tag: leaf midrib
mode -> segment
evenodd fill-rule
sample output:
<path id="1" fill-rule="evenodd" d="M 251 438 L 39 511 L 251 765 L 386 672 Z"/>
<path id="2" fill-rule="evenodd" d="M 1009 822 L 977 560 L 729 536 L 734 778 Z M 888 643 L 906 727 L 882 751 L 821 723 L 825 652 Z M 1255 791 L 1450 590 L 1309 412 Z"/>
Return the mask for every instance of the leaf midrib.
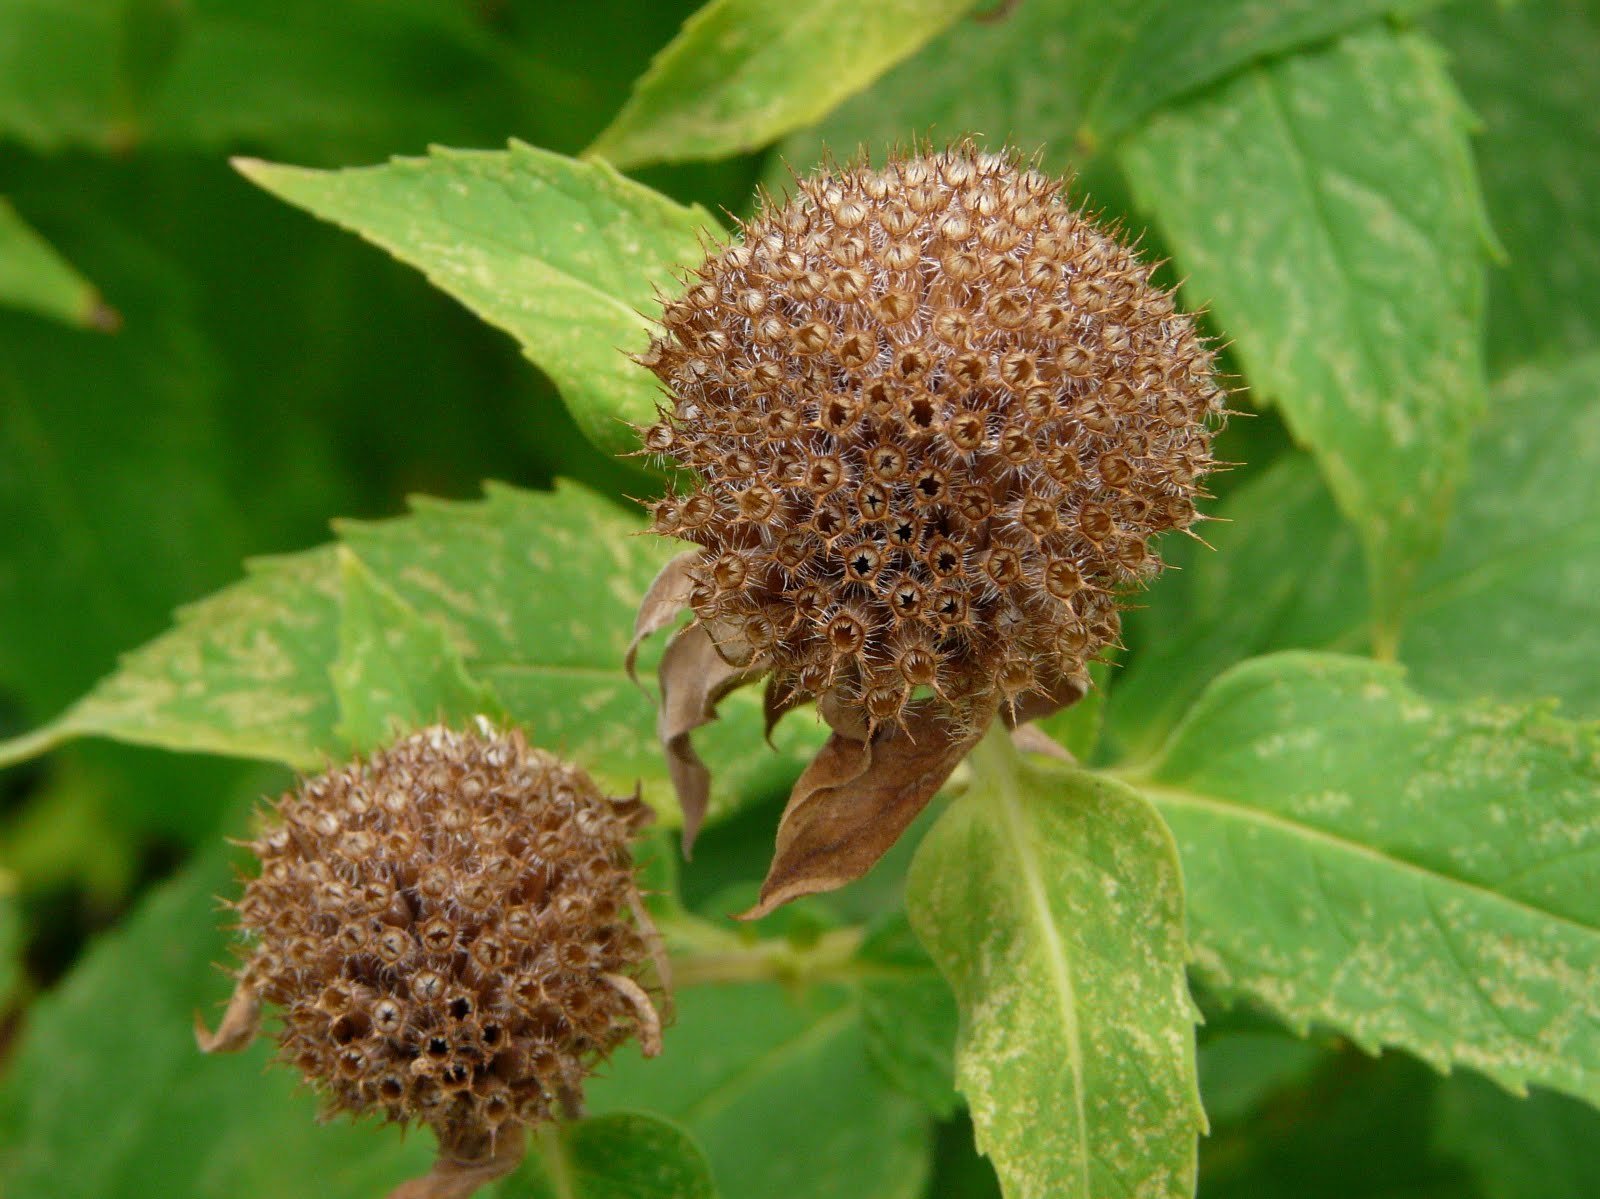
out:
<path id="1" fill-rule="evenodd" d="M 1375 847 L 1235 801 L 1157 782 L 1146 776 L 1120 774 L 1120 780 L 1137 789 L 1159 807 L 1169 805 L 1196 808 L 1259 825 L 1289 836 L 1320 844 L 1401 872 L 1418 876 L 1430 883 L 1450 885 L 1471 892 L 1487 901 L 1500 903 L 1541 919 L 1557 922 L 1588 936 L 1600 936 L 1600 928 L 1495 890 L 1484 884 L 1457 877 L 1385 852 Z"/>
<path id="2" fill-rule="evenodd" d="M 1007 745 L 990 757 L 990 764 L 1003 763 L 992 770 L 990 777 L 996 794 L 991 808 L 999 812 L 1000 833 L 1018 862 L 1022 890 L 1043 944 L 1045 962 L 1060 1010 L 1068 1066 L 1072 1079 L 1080 1195 L 1091 1195 L 1089 1171 L 1090 1158 L 1084 1097 L 1082 1041 L 1071 965 L 1054 918 L 1034 846 L 1038 841 L 1022 808 L 1021 790 L 1017 783 L 1015 751 Z"/>

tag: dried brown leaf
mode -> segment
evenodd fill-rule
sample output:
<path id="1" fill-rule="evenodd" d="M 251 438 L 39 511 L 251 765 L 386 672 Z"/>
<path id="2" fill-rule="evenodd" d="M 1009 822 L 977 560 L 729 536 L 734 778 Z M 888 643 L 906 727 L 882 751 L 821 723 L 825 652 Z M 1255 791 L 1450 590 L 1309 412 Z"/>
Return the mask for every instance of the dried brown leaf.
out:
<path id="1" fill-rule="evenodd" d="M 756 920 L 797 897 L 835 889 L 862 876 L 891 847 L 983 734 L 989 720 L 953 725 L 943 704 L 924 703 L 907 709 L 903 725 L 883 728 L 870 740 L 835 732 L 796 784 L 780 822 L 774 859 L 756 905 L 738 918 Z"/>
<path id="2" fill-rule="evenodd" d="M 656 731 L 666 753 L 669 772 L 683 813 L 683 851 L 687 858 L 705 815 L 710 793 L 710 773 L 693 748 L 690 733 L 715 719 L 717 705 L 727 693 L 760 677 L 767 669 L 766 659 L 754 659 L 745 666 L 730 665 L 723 657 L 706 626 L 694 624 L 675 635 L 666 647 L 658 670 L 662 699 Z"/>
<path id="3" fill-rule="evenodd" d="M 701 559 L 701 551 L 697 548 L 679 554 L 667 562 L 652 581 L 641 602 L 636 615 L 632 638 L 625 655 L 624 664 L 629 677 L 637 684 L 636 661 L 638 649 L 646 638 L 673 623 L 688 606 L 689 593 L 694 583 L 688 572 Z"/>
<path id="4" fill-rule="evenodd" d="M 221 1023 L 214 1033 L 208 1030 L 201 1014 L 197 1011 L 194 1018 L 194 1032 L 199 1049 L 204 1053 L 236 1052 L 245 1048 L 252 1042 L 259 1028 L 261 1012 L 261 1000 L 255 979 L 240 978 L 230 998 Z"/>

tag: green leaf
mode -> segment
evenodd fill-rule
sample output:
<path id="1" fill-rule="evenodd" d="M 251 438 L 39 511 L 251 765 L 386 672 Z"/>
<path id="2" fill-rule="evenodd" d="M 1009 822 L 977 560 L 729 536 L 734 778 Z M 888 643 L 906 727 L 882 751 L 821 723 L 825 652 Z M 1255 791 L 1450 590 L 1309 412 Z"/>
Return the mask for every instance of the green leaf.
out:
<path id="1" fill-rule="evenodd" d="M 1504 368 L 1535 357 L 1551 359 L 1600 345 L 1600 210 L 1591 200 L 1600 178 L 1600 129 L 1592 115 L 1600 106 L 1600 9 L 1570 0 L 1520 0 L 1517 4 L 1480 3 L 1446 5 L 1428 24 L 1451 55 L 1452 73 L 1481 124 L 1475 143 L 1488 208 L 1508 261 L 1490 275 L 1488 341 L 1491 365 Z"/>
<path id="2" fill-rule="evenodd" d="M 1418 1199 L 1464 1199 L 1477 1194 L 1462 1169 L 1429 1153 L 1432 1104 L 1440 1080 L 1415 1060 L 1395 1053 L 1373 1061 L 1349 1050 L 1317 1072 L 1308 1085 L 1255 1121 L 1220 1128 L 1201 1144 L 1201 1194 L 1207 1199 Z"/>
<path id="3" fill-rule="evenodd" d="M 1233 1031 L 1200 1040 L 1197 1057 L 1201 1088 L 1206 1114 L 1213 1125 L 1237 1122 L 1250 1115 L 1283 1089 L 1303 1083 L 1325 1057 L 1325 1050 L 1317 1044 L 1274 1030 Z"/>
<path id="4" fill-rule="evenodd" d="M 0 196 L 0 304 L 20 308 L 75 325 L 105 329 L 115 328 L 118 316 L 103 304 L 96 289 L 15 211 L 10 202 Z"/>
<path id="5" fill-rule="evenodd" d="M 954 1087 L 954 1052 L 960 1018 L 952 991 L 913 934 L 904 914 L 894 912 L 869 934 L 858 953 L 862 965 L 861 1004 L 868 1035 L 868 1050 L 883 1075 L 900 1090 L 918 1100 L 933 1115 L 944 1120 L 960 1107 Z"/>
<path id="6" fill-rule="evenodd" d="M 78 255 L 94 276 L 112 289 L 129 324 L 114 337 L 70 328 L 0 309 L 0 529 L 6 530 L 6 552 L 0 558 L 0 684 L 37 720 L 54 713 L 113 665 L 116 653 L 161 630 L 173 605 L 220 585 L 235 568 L 247 540 L 226 482 L 227 441 L 216 402 L 216 360 L 196 330 L 193 309 L 169 264 L 104 216 L 72 226 Z"/>
<path id="7" fill-rule="evenodd" d="M 644 1110 L 670 1117 L 690 1131 L 708 1155 L 719 1191 L 729 1197 L 782 1195 L 786 1199 L 918 1199 L 927 1176 L 930 1142 L 928 1120 L 918 1104 L 887 1084 L 873 1068 L 859 1002 L 849 988 L 830 983 L 796 991 L 770 983 L 683 987 L 677 995 L 677 1018 L 665 1034 L 663 1055 L 645 1060 L 632 1047 L 621 1050 L 603 1075 L 590 1079 L 585 1095 L 593 1111 Z"/>
<path id="8" fill-rule="evenodd" d="M 0 1089 L 0 1149 L 10 1193 L 68 1199 L 141 1199 L 156 1194 L 195 1199 L 300 1199 L 310 1178 L 325 1199 L 372 1199 L 405 1178 L 425 1172 L 431 1155 L 428 1136 L 401 1138 L 398 1131 L 365 1124 L 316 1124 L 317 1103 L 289 1068 L 264 1069 L 272 1053 L 265 1039 L 242 1056 L 206 1057 L 198 1052 L 191 1029 L 194 1011 L 222 1002 L 229 986 L 213 964 L 226 958 L 214 894 L 230 889 L 227 863 L 213 852 L 150 897 L 124 926 L 100 939 L 62 984 L 32 1008 Z"/>
<path id="9" fill-rule="evenodd" d="M 956 1079 L 971 1108 L 980 1149 L 993 1160 L 1009 1199 L 1038 1195 L 1069 1199 L 1115 1194 L 1186 1197 L 1194 1192 L 1196 1139 L 1204 1127 L 1195 1074 L 1194 1015 L 1184 976 L 1183 893 L 1176 852 L 1162 821 L 1141 797 L 1118 783 L 1075 772 L 1044 772 L 1019 759 L 1003 731 L 996 731 L 974 751 L 972 788 L 946 811 L 919 847 L 907 885 L 907 907 L 913 926 L 954 988 L 962 1015 Z"/>
<path id="10" fill-rule="evenodd" d="M 1556 695 L 1578 715 L 1600 715 L 1600 624 L 1594 620 L 1594 596 L 1600 587 L 1600 492 L 1592 485 L 1600 467 L 1600 355 L 1591 355 L 1556 371 L 1528 368 L 1503 380 L 1494 391 L 1492 422 L 1479 435 L 1469 474 L 1439 556 L 1421 571 L 1400 650 L 1418 688 L 1436 698 L 1524 700 Z M 1283 648 L 1362 650 L 1373 638 L 1363 594 L 1360 546 L 1307 461 L 1297 458 L 1279 463 L 1246 485 L 1219 510 L 1226 521 L 1206 528 L 1218 551 L 1191 553 L 1151 591 L 1146 609 L 1130 615 L 1130 635 L 1143 647 L 1116 683 L 1109 709 L 1112 737 L 1135 756 L 1151 753 L 1208 682 L 1241 658 Z"/>
<path id="11" fill-rule="evenodd" d="M 710 0 L 654 60 L 620 113 L 586 153 L 626 167 L 655 162 L 721 157 L 759 148 L 819 118 L 957 20 L 974 0 L 882 0 L 868 5 L 851 0 L 804 0 L 778 5 L 761 0 Z"/>
<path id="12" fill-rule="evenodd" d="M 1208 303 L 1242 363 L 1254 397 L 1280 405 L 1292 433 L 1315 454 L 1337 500 L 1363 534 L 1375 607 L 1386 641 L 1392 640 L 1415 565 L 1435 548 L 1466 464 L 1469 438 L 1486 405 L 1480 342 L 1487 234 L 1467 140 L 1468 116 L 1430 41 L 1384 27 L 1353 34 L 1323 49 L 1253 66 L 1194 100 L 1159 114 L 1123 146 L 1122 159 L 1134 192 L 1175 250 L 1190 301 Z"/>
<path id="13" fill-rule="evenodd" d="M 844 153 L 864 144 L 881 148 L 923 134 L 942 140 L 976 132 L 1030 151 L 1041 148 L 1051 169 L 1063 170 L 1122 138 L 1150 113 L 1259 59 L 1317 43 L 1383 13 L 1410 13 L 1433 6 L 1435 0 L 1224 0 L 1199 5 L 1185 0 L 1137 0 L 1115 5 L 1082 0 L 1024 0 L 993 22 L 967 21 L 945 32 L 862 94 L 845 102 L 816 128 L 799 133 L 784 144 L 783 158 L 796 165 L 814 161 L 824 145 Z"/>
<path id="14" fill-rule="evenodd" d="M 659 388 L 650 373 L 628 359 L 647 347 L 659 289 L 676 290 L 676 271 L 701 260 L 701 239 L 717 225 L 702 209 L 683 207 L 600 163 L 583 163 L 514 142 L 506 152 L 436 150 L 427 158 L 397 159 L 380 166 L 324 172 L 241 159 L 236 165 L 246 176 L 277 196 L 359 234 L 427 275 L 431 281 L 487 321 L 515 336 L 529 358 L 554 380 L 581 428 L 599 446 L 618 453 L 637 449 L 637 440 L 627 425 L 653 422 Z"/>
<path id="15" fill-rule="evenodd" d="M 1600 1171 L 1600 1114 L 1591 1106 L 1557 1094 L 1535 1090 L 1524 1098 L 1512 1097 L 1480 1077 L 1463 1072 L 1442 1083 L 1435 1116 L 1435 1148 L 1470 1167 L 1483 1199 L 1591 1199 Z"/>
<path id="16" fill-rule="evenodd" d="M 355 751 L 366 752 L 392 739 L 399 732 L 413 730 L 453 714 L 480 713 L 494 719 L 504 714 L 492 690 L 472 678 L 439 625 L 428 621 L 380 580 L 346 547 L 338 551 L 341 590 L 339 650 L 329 670 L 341 717 L 335 731 Z"/>
<path id="17" fill-rule="evenodd" d="M 72 146 L 124 152 L 136 146 L 215 148 L 237 143 L 288 147 L 326 159 L 368 158 L 435 141 L 471 144 L 502 135 L 540 95 L 515 57 L 460 5 L 437 0 L 387 0 L 382 4 L 321 4 L 314 0 L 192 0 L 179 6 L 164 0 L 5 0 L 0 5 L 0 131 L 46 151 Z"/>
<path id="18" fill-rule="evenodd" d="M 1443 1070 L 1468 1065 L 1513 1090 L 1535 1083 L 1600 1102 L 1600 726 L 1563 722 L 1540 709 L 1432 704 L 1407 687 L 1398 667 L 1334 655 L 1287 653 L 1245 663 L 1209 688 L 1152 766 L 1129 779 L 1161 809 L 1179 842 L 1188 888 L 1189 936 L 1198 977 L 1225 999 L 1249 999 L 1301 1031 L 1313 1022 L 1337 1030 L 1369 1050 L 1398 1046 Z"/>
<path id="19" fill-rule="evenodd" d="M 498 1188 L 499 1199 L 714 1199 L 716 1194 L 706 1159 L 687 1132 L 657 1117 L 635 1113 L 620 1113 L 540 1128 L 535 1134 L 535 1149 L 521 1169 Z"/>
<path id="20" fill-rule="evenodd" d="M 412 516 L 388 521 L 340 524 L 342 543 L 389 594 L 444 636 L 469 673 L 468 683 L 450 682 L 447 666 L 417 697 L 428 720 L 431 706 L 467 705 L 441 713 L 458 723 L 482 710 L 472 678 L 489 687 L 511 717 L 527 724 L 533 741 L 577 761 L 616 794 L 642 780 L 651 801 L 670 806 L 665 767 L 655 738 L 653 702 L 627 679 L 621 664 L 637 600 L 677 545 L 637 536 L 637 520 L 573 484 L 542 494 L 491 485 L 482 503 L 416 502 Z M 254 563 L 249 578 L 181 612 L 177 628 L 126 657 L 118 670 L 48 727 L 0 746 L 0 762 L 19 760 L 72 737 L 98 735 L 142 744 L 266 759 L 315 770 L 344 752 L 339 702 L 330 673 L 337 662 L 345 682 L 352 651 L 340 652 L 341 627 L 359 629 L 370 620 L 359 611 L 346 618 L 338 548 L 324 548 Z M 724 701 L 724 719 L 700 741 L 714 774 L 713 812 L 720 815 L 793 777 L 821 739 L 814 721 L 793 717 L 776 732 L 777 754 L 763 742 L 759 696 L 748 689 Z M 411 624 L 409 654 L 434 637 Z"/>

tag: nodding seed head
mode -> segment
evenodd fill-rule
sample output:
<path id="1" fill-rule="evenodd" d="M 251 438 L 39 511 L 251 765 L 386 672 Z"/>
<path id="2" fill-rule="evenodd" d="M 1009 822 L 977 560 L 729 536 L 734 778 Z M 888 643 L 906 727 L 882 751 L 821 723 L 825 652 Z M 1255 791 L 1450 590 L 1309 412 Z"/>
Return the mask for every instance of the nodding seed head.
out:
<path id="1" fill-rule="evenodd" d="M 699 478 L 691 493 L 656 505 L 653 528 L 704 548 L 690 603 L 714 636 L 734 639 L 753 617 L 776 632 L 765 650 L 778 685 L 805 693 L 818 682 L 877 721 L 897 719 L 912 689 L 881 682 L 897 663 L 915 662 L 915 678 L 962 710 L 1015 700 L 1053 677 L 1076 677 L 1119 633 L 1118 597 L 1160 569 L 1150 538 L 1197 520 L 1193 502 L 1226 397 L 1214 374 L 1213 352 L 1130 248 L 1069 204 L 1058 181 L 964 143 L 943 152 L 896 157 L 880 170 L 859 164 L 808 178 L 785 203 L 769 202 L 741 228 L 742 238 L 696 268 L 685 295 L 665 306 L 661 330 L 644 359 L 673 397 L 644 443 Z M 760 503 L 750 502 L 743 479 L 761 480 Z"/>
<path id="2" fill-rule="evenodd" d="M 641 1025 L 642 978 L 648 956 L 647 931 L 636 923 L 629 837 L 648 817 L 637 800 L 608 800 L 583 772 L 482 721 L 473 732 L 431 727 L 344 768 L 310 779 L 278 801 L 273 826 L 250 845 L 263 866 L 235 907 L 251 950 L 238 975 L 240 986 L 281 1009 L 280 1056 L 328 1096 L 331 1108 L 432 1124 L 445 1145 L 471 1144 L 509 1124 L 548 1120 L 555 1097 L 573 1094 L 584 1076 Z M 357 858 L 344 853 L 353 837 L 367 849 Z"/>

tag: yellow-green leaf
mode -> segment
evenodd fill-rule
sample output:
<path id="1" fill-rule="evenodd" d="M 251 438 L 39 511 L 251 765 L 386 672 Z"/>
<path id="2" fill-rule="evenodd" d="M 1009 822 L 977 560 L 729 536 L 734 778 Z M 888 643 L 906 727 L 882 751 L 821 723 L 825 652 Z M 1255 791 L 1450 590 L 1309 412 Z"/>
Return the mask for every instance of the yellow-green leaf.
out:
<path id="1" fill-rule="evenodd" d="M 436 149 L 426 158 L 397 159 L 380 166 L 321 171 L 242 159 L 236 165 L 247 177 L 279 197 L 363 236 L 426 274 L 429 280 L 487 321 L 514 336 L 530 359 L 553 379 L 581 429 L 600 447 L 617 453 L 639 448 L 628 423 L 647 424 L 654 420 L 659 386 L 649 372 L 629 360 L 647 347 L 658 289 L 675 290 L 677 272 L 701 259 L 701 238 L 718 227 L 706 211 L 679 205 L 601 163 L 584 163 L 515 142 L 503 152 Z"/>
<path id="2" fill-rule="evenodd" d="M 980 1149 L 992 1159 L 1009 1199 L 1088 1199 L 1127 1194 L 1188 1199 L 1195 1186 L 1196 1139 L 1205 1125 L 1197 1089 L 1192 1005 L 1186 988 L 1182 882 L 1172 838 L 1148 802 L 1125 786 L 1078 772 L 1046 771 L 1020 759 L 1003 731 L 990 734 L 972 757 L 974 782 L 929 831 L 912 864 L 906 900 L 913 926 L 956 992 L 961 1014 L 956 1081 L 970 1106 Z"/>
<path id="3" fill-rule="evenodd" d="M 725 156 L 762 147 L 819 118 L 953 23 L 975 0 L 796 0 L 786 4 L 763 0 L 710 0 L 655 59 L 623 109 L 586 153 L 624 166 Z"/>

